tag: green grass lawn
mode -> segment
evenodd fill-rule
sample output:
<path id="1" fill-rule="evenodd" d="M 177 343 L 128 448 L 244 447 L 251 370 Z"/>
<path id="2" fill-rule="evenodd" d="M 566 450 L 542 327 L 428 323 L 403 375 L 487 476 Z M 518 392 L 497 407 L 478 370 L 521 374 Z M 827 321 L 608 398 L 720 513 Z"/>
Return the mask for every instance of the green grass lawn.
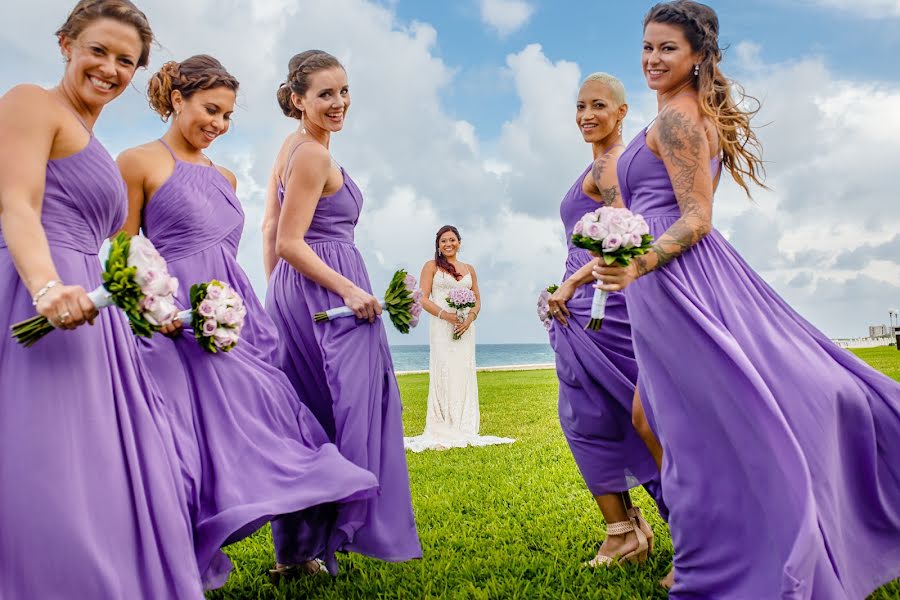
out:
<path id="1" fill-rule="evenodd" d="M 603 521 L 581 479 L 558 424 L 556 409 L 557 384 L 553 370 L 479 373 L 483 434 L 515 437 L 518 441 L 511 445 L 408 454 L 414 508 L 425 558 L 403 564 L 388 564 L 355 555 L 341 556 L 341 574 L 336 578 L 320 576 L 274 586 L 266 578 L 274 559 L 268 527 L 226 550 L 236 565 L 227 586 L 208 595 L 217 599 L 309 598 L 342 600 L 356 598 L 531 598 L 601 598 L 605 599 L 666 598 L 657 583 L 671 565 L 672 549 L 666 526 L 656 517 L 651 499 L 640 489 L 633 494 L 656 532 L 657 549 L 646 565 L 590 570 L 579 565 L 593 557 L 604 535 Z M 407 375 L 398 377 L 404 401 L 404 425 L 408 435 L 419 434 L 424 426 L 428 375 Z M 890 347 L 860 350 L 857 355 L 900 381 L 900 353 Z M 900 582 L 896 581 L 873 594 L 872 600 L 900 599 Z"/>

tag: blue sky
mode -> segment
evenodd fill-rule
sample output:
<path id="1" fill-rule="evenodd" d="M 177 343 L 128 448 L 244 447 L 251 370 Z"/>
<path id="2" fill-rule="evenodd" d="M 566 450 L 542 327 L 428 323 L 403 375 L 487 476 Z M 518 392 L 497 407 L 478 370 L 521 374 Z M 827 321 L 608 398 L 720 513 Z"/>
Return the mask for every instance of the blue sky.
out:
<path id="1" fill-rule="evenodd" d="M 266 292 L 259 247 L 263 186 L 281 139 L 297 125 L 281 115 L 273 99 L 291 54 L 316 46 L 338 55 L 347 67 L 354 103 L 344 131 L 333 138 L 332 153 L 363 189 L 367 202 L 356 236 L 377 288 L 385 283 L 393 269 L 401 265 L 416 273 L 432 253 L 434 231 L 445 223 L 457 224 L 463 235 L 463 259 L 477 266 L 485 304 L 478 326 L 479 343 L 547 341 L 533 309 L 538 290 L 560 277 L 566 254 L 557 203 L 591 158 L 574 124 L 573 104 L 581 78 L 598 69 L 620 76 L 628 91 L 630 110 L 624 131 L 629 138 L 655 114 L 655 100 L 643 82 L 639 64 L 642 16 L 652 3 L 631 0 L 578 2 L 523 0 L 461 0 L 456 2 L 339 0 L 234 0 L 225 7 L 215 0 L 136 0 L 149 17 L 159 41 L 148 70 L 103 115 L 96 132 L 113 154 L 160 136 L 166 128 L 149 110 L 142 94 L 148 75 L 166 61 L 205 52 L 217 56 L 242 83 L 234 129 L 210 150 L 211 157 L 236 172 L 247 221 L 239 257 L 261 296 Z M 765 102 L 759 120 L 772 191 L 759 191 L 751 203 L 726 181 L 717 193 L 714 222 L 749 262 L 804 316 L 834 338 L 865 335 L 867 324 L 887 323 L 887 309 L 900 306 L 900 204 L 897 200 L 896 172 L 900 150 L 900 0 L 763 0 L 742 3 L 730 0 L 710 4 L 719 12 L 725 72 Z M 57 0 L 16 3 L 0 33 L 0 92 L 21 81 L 54 85 L 63 66 L 52 35 L 73 3 Z M 392 343 L 427 343 L 427 326 L 404 338 L 389 331 Z"/>

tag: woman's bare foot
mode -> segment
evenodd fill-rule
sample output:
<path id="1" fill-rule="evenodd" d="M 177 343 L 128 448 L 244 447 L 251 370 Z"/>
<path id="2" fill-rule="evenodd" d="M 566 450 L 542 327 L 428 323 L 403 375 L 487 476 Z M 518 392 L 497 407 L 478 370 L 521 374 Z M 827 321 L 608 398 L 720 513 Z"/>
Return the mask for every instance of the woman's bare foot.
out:
<path id="1" fill-rule="evenodd" d="M 675 569 L 674 564 L 667 574 L 659 583 L 664 589 L 669 590 L 674 586 L 675 582 Z"/>
<path id="2" fill-rule="evenodd" d="M 640 548 L 640 543 L 638 538 L 634 532 L 630 532 L 622 535 L 608 535 L 602 544 L 595 558 L 588 562 L 588 566 L 595 567 L 616 563 L 620 561 L 629 562 L 635 562 Z"/>
<path id="3" fill-rule="evenodd" d="M 269 571 L 269 577 L 273 584 L 277 584 L 280 580 L 284 579 L 288 580 L 306 576 L 328 573 L 323 561 L 317 559 L 313 559 L 300 563 L 288 565 L 277 563 L 275 567 Z"/>

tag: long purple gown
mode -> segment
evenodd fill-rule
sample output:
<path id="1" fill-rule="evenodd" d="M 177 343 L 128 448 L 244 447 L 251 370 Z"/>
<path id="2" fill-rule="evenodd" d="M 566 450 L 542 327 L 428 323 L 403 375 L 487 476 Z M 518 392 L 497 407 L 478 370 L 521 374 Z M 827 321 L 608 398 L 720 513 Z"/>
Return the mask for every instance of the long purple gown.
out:
<path id="1" fill-rule="evenodd" d="M 600 331 L 586 330 L 594 289 L 591 281 L 579 287 L 566 305 L 571 314 L 568 326 L 562 326 L 554 320 L 550 332 L 550 342 L 556 354 L 556 369 L 559 382 L 558 410 L 561 425 L 573 455 L 590 492 L 593 496 L 622 492 L 642 483 L 654 497 L 664 515 L 666 510 L 661 497 L 657 467 L 645 444 L 636 433 L 631 420 L 632 401 L 638 371 L 632 346 L 628 311 L 623 293 L 609 294 L 603 325 Z M 583 192 L 583 181 L 591 169 L 590 164 L 564 196 L 560 206 L 560 214 L 566 234 L 568 251 L 563 281 L 593 259 L 588 251 L 572 246 L 571 232 L 576 222 L 589 212 L 596 210 L 601 205 Z"/>
<path id="2" fill-rule="evenodd" d="M 642 277 L 626 289 L 643 397 L 664 449 L 663 486 L 669 509 L 677 575 L 671 598 L 724 598 L 857 599 L 900 574 L 900 385 L 840 348 L 791 309 L 738 255 L 718 231 L 714 231 L 671 263 Z M 645 217 L 654 236 L 660 236 L 681 214 L 664 164 L 646 147 L 646 129 L 633 140 L 618 162 L 618 178 L 627 206 Z"/>
<path id="3" fill-rule="evenodd" d="M 314 323 L 313 313 L 343 305 L 342 298 L 299 273 L 283 260 L 279 260 L 269 282 L 266 306 L 280 332 L 279 362 L 295 387 L 345 457 L 376 474 L 381 488 L 380 496 L 339 507 L 338 517 L 347 537 L 342 549 L 388 561 L 402 561 L 422 557 L 412 509 L 401 418 L 401 402 L 383 324 L 380 318 L 372 324 L 352 318 L 341 318 L 325 323 Z M 365 290 L 371 292 L 371 286 L 362 257 L 354 244 L 354 231 L 363 203 L 362 193 L 342 168 L 344 182 L 338 193 L 320 198 L 305 239 L 315 253 L 329 266 Z M 293 533 L 290 521 L 280 520 L 272 524 L 277 550 L 290 559 Z M 279 185 L 279 200 L 283 200 L 284 189 Z"/>
<path id="4" fill-rule="evenodd" d="M 122 311 L 113 307 L 101 311 L 93 326 L 83 326 L 73 331 L 55 331 L 29 349 L 19 345 L 9 336 L 10 325 L 35 315 L 29 293 L 17 273 L 5 241 L 0 237 L 0 402 L 0 598 L 87 598 L 105 600 L 125 598 L 202 598 L 185 502 L 177 475 L 178 457 L 153 384 L 144 378 L 132 334 Z M 121 227 L 127 208 L 125 188 L 116 165 L 93 135 L 84 149 L 68 157 L 48 161 L 41 219 L 61 281 L 93 290 L 102 283 L 98 254 L 102 241 Z"/>
<path id="5" fill-rule="evenodd" d="M 219 547 L 242 539 L 276 516 L 309 508 L 296 516 L 304 525 L 302 538 L 296 543 L 303 560 L 319 557 L 331 562 L 337 544 L 343 539 L 333 521 L 333 508 L 324 503 L 354 500 L 376 494 L 376 476 L 344 459 L 309 410 L 300 401 L 288 378 L 273 363 L 278 335 L 236 258 L 244 221 L 243 211 L 229 181 L 214 167 L 183 162 L 174 157 L 176 168 L 144 208 L 143 228 L 168 263 L 170 273 L 179 279 L 178 305 L 188 308 L 190 284 L 215 279 L 229 283 L 243 299 L 248 312 L 238 345 L 228 353 L 207 354 L 189 331 L 174 340 L 158 335 L 144 343 L 144 359 L 163 390 L 182 460 L 194 530 L 197 560 L 207 588 L 223 585 L 231 566 Z"/>

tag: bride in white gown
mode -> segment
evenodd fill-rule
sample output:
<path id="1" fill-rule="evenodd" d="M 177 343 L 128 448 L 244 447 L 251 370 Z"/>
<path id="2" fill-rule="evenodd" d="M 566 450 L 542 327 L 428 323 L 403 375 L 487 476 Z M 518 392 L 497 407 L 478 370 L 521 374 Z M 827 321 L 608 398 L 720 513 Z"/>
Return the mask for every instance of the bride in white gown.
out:
<path id="1" fill-rule="evenodd" d="M 429 330 L 430 352 L 430 371 L 425 432 L 419 436 L 405 438 L 405 446 L 416 453 L 424 450 L 511 443 L 513 439 L 479 435 L 480 415 L 475 364 L 475 329 L 473 325 L 481 308 L 480 296 L 474 267 L 457 260 L 461 237 L 455 227 L 447 225 L 440 229 L 436 237 L 435 260 L 428 261 L 423 268 L 419 283 L 424 294 L 423 307 L 432 317 Z M 475 304 L 462 318 L 446 303 L 450 290 L 460 287 L 471 289 L 475 297 Z"/>

